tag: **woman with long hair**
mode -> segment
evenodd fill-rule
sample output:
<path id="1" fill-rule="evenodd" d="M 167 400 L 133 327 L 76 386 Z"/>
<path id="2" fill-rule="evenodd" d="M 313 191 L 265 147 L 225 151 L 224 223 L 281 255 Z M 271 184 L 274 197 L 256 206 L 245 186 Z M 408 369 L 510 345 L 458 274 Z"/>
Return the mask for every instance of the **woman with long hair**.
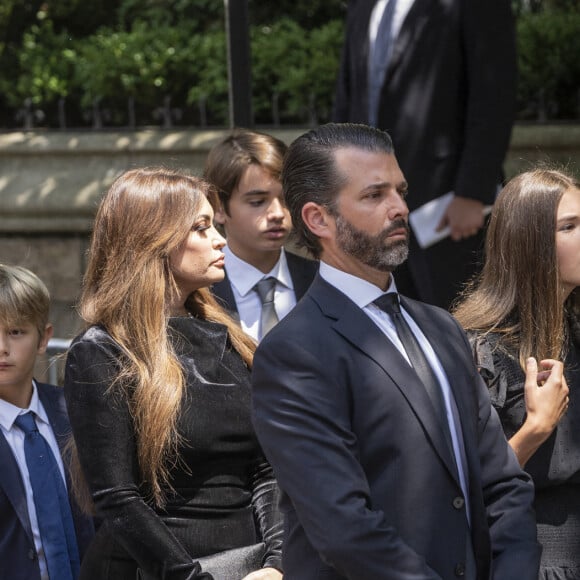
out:
<path id="1" fill-rule="evenodd" d="M 580 223 L 580 184 L 562 170 L 538 169 L 526 172 L 512 179 L 500 193 L 493 210 L 487 235 L 485 264 L 478 279 L 465 293 L 453 313 L 468 332 L 480 373 L 488 385 L 492 401 L 499 414 L 507 437 L 521 464 L 532 475 L 536 489 L 535 505 L 538 525 L 538 538 L 543 546 L 541 577 L 547 580 L 580 580 L 580 391 Z"/>
<path id="2" fill-rule="evenodd" d="M 250 405 L 250 371 L 255 345 L 213 299 L 207 287 L 223 278 L 223 239 L 213 226 L 214 189 L 204 180 L 162 168 L 133 169 L 118 177 L 103 199 L 96 216 L 79 310 L 88 328 L 72 342 L 66 362 L 65 391 L 80 467 L 89 488 L 96 515 L 102 523 L 82 565 L 81 580 L 144 578 L 171 580 L 272 580 L 281 578 L 281 522 L 277 509 L 277 486 L 252 429 Z"/>

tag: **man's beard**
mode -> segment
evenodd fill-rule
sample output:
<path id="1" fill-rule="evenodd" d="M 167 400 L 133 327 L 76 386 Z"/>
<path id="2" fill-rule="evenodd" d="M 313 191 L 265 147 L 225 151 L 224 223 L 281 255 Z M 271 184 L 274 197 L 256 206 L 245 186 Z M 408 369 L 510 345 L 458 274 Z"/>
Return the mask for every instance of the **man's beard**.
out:
<path id="1" fill-rule="evenodd" d="M 368 266 L 380 271 L 392 271 L 407 259 L 408 253 L 408 244 L 409 228 L 405 220 L 399 218 L 377 235 L 372 236 L 363 231 L 356 228 L 339 214 L 336 218 L 337 236 L 337 244 L 342 251 Z M 397 229 L 404 229 L 407 233 L 407 238 L 389 243 L 387 238 Z"/>

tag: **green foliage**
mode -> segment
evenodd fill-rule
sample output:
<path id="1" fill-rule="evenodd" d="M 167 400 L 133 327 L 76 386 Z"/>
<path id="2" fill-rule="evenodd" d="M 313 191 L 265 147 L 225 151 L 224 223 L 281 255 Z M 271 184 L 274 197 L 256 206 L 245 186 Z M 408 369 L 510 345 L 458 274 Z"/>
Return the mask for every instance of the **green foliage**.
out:
<path id="1" fill-rule="evenodd" d="M 576 12 L 578 9 L 578 0 L 512 0 L 512 7 L 514 12 L 517 16 L 528 13 L 538 13 L 546 11 L 553 11 Z"/>
<path id="2" fill-rule="evenodd" d="M 42 0 L 3 0 L 0 3 L 0 42 L 2 46 L 6 46 L 12 43 L 18 43 L 22 38 L 25 31 L 33 24 L 37 22 L 37 14 L 42 5 Z"/>
<path id="3" fill-rule="evenodd" d="M 270 26 L 254 27 L 252 31 L 252 45 L 254 106 L 257 119 L 267 122 L 272 120 L 272 98 L 278 98 L 280 107 L 286 112 L 287 121 L 314 121 L 314 107 L 324 120 L 328 120 L 339 60 L 343 34 L 343 22 L 336 19 L 316 29 L 306 30 L 292 20 L 285 18 Z"/>
<path id="4" fill-rule="evenodd" d="M 50 21 L 40 21 L 42 23 L 33 25 L 28 31 L 24 33 L 21 50 L 18 54 L 20 73 L 16 83 L 12 85 L 12 90 L 6 90 L 6 79 L 2 79 L 2 88 L 7 97 L 8 103 L 15 107 L 21 106 L 25 99 L 30 98 L 33 104 L 38 105 L 51 102 L 60 97 L 66 97 L 71 87 L 74 65 L 76 58 L 75 48 L 64 33 L 56 34 Z"/>
<path id="5" fill-rule="evenodd" d="M 217 124 L 226 124 L 228 117 L 228 81 L 226 38 L 224 30 L 190 37 L 187 48 L 183 54 L 183 72 L 187 77 L 190 86 L 187 96 L 187 103 L 196 107 L 205 107 L 210 120 Z"/>
<path id="6" fill-rule="evenodd" d="M 522 117 L 535 117 L 543 120 L 548 117 L 571 118 L 578 116 L 578 100 L 580 96 L 580 23 L 580 12 L 545 11 L 537 13 L 529 13 L 519 17 L 517 30 L 519 62 L 519 86 L 518 95 Z"/>
<path id="7" fill-rule="evenodd" d="M 248 5 L 249 16 L 251 25 L 260 26 L 271 26 L 280 20 L 287 18 L 295 22 L 302 28 L 308 31 L 317 29 L 325 25 L 332 20 L 338 20 L 343 21 L 346 15 L 346 6 L 350 0 L 311 0 L 307 1 L 287 0 L 266 1 L 262 0 L 249 0 Z"/>
<path id="8" fill-rule="evenodd" d="M 306 33 L 298 24 L 289 19 L 283 19 L 270 26 L 253 27 L 251 33 L 252 75 L 254 113 L 257 119 L 272 121 L 272 97 L 284 100 L 288 97 L 288 85 L 293 86 L 293 81 L 289 77 L 293 77 L 297 68 L 306 63 Z"/>
<path id="9" fill-rule="evenodd" d="M 314 96 L 314 103 L 319 114 L 325 122 L 330 120 L 331 108 L 335 89 L 336 77 L 338 72 L 340 56 L 344 33 L 344 25 L 342 20 L 334 20 L 310 32 L 307 48 L 307 59 L 308 69 L 303 78 L 304 91 Z"/>
<path id="10" fill-rule="evenodd" d="M 180 59 L 179 55 L 186 39 L 183 30 L 169 26 L 153 28 L 141 22 L 137 22 L 131 31 L 115 31 L 108 28 L 101 29 L 94 35 L 79 44 L 76 71 L 76 82 L 84 89 L 83 102 L 87 107 L 95 98 L 136 97 L 150 103 L 159 102 L 164 94 L 178 92 L 184 82 L 175 74 L 180 72 L 179 65 Z"/>
<path id="11" fill-rule="evenodd" d="M 153 112 L 170 96 L 172 106 L 182 109 L 186 124 L 197 124 L 205 115 L 209 124 L 226 124 L 228 120 L 228 83 L 223 0 L 90 0 L 1 0 L 0 11 L 0 125 L 9 126 L 26 98 L 37 108 L 54 112 L 57 100 L 67 97 L 67 112 L 73 111 L 75 125 L 89 122 L 80 112 L 90 110 L 96 101 L 113 112 L 108 124 L 128 124 L 127 100 L 131 97 L 139 111 L 138 123 L 158 123 Z M 271 2 L 248 0 L 251 42 L 253 109 L 257 124 L 323 122 L 329 119 L 342 40 L 347 0 L 278 0 Z M 518 24 L 520 118 L 575 118 L 579 117 L 580 18 L 576 0 L 512 0 Z M 57 124 L 54 115 L 47 122 Z"/>
<path id="12" fill-rule="evenodd" d="M 128 27 L 136 20 L 141 20 L 156 26 L 180 26 L 186 23 L 197 32 L 206 32 L 218 29 L 223 29 L 224 13 L 224 7 L 223 0 L 123 0 L 120 4 L 118 11 L 118 24 Z"/>

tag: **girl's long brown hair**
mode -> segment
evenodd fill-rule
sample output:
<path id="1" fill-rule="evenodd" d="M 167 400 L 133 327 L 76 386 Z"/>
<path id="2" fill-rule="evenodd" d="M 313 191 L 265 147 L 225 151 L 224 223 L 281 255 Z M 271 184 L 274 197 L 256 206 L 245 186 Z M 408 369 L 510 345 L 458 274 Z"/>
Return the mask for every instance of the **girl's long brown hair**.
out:
<path id="1" fill-rule="evenodd" d="M 520 174 L 512 179 L 499 194 L 493 210 L 486 238 L 485 261 L 481 274 L 467 289 L 454 310 L 454 315 L 465 329 L 485 333 L 493 332 L 500 334 L 502 343 L 519 358 L 520 364 L 524 369 L 526 357 L 533 356 L 540 360 L 546 358 L 561 358 L 565 355 L 566 333 L 565 310 L 578 310 L 578 293 L 575 289 L 565 302 L 564 292 L 560 281 L 556 250 L 556 234 L 557 212 L 560 201 L 565 192 L 579 187 L 572 177 L 563 172 L 550 169 L 537 169 Z"/>
<path id="2" fill-rule="evenodd" d="M 204 180 L 163 168 L 141 168 L 128 171 L 117 178 L 103 199 L 96 216 L 80 304 L 80 314 L 88 325 L 102 325 L 123 350 L 124 356 L 117 382 L 125 388 L 135 425 L 140 470 L 155 503 L 161 507 L 164 502 L 164 491 L 169 485 L 169 467 L 178 459 L 176 422 L 184 390 L 184 374 L 170 343 L 167 330 L 169 313 L 168 306 L 178 290 L 169 266 L 168 255 L 186 238 L 205 196 L 215 206 L 216 197 L 212 186 Z M 201 289 L 188 296 L 186 307 L 197 316 L 226 325 L 232 344 L 250 367 L 255 345 L 217 303 L 208 289 Z"/>

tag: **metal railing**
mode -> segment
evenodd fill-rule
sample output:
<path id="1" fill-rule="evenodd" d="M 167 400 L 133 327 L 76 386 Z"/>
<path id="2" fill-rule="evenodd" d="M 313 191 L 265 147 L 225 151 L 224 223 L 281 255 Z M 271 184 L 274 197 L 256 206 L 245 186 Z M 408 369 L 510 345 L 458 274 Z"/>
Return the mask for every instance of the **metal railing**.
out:
<path id="1" fill-rule="evenodd" d="M 47 356 L 49 360 L 47 372 L 47 378 L 49 383 L 54 384 L 58 384 L 59 376 L 59 363 L 62 359 L 61 355 L 67 351 L 71 343 L 71 339 L 66 339 L 53 337 L 49 341 L 46 352 Z"/>

